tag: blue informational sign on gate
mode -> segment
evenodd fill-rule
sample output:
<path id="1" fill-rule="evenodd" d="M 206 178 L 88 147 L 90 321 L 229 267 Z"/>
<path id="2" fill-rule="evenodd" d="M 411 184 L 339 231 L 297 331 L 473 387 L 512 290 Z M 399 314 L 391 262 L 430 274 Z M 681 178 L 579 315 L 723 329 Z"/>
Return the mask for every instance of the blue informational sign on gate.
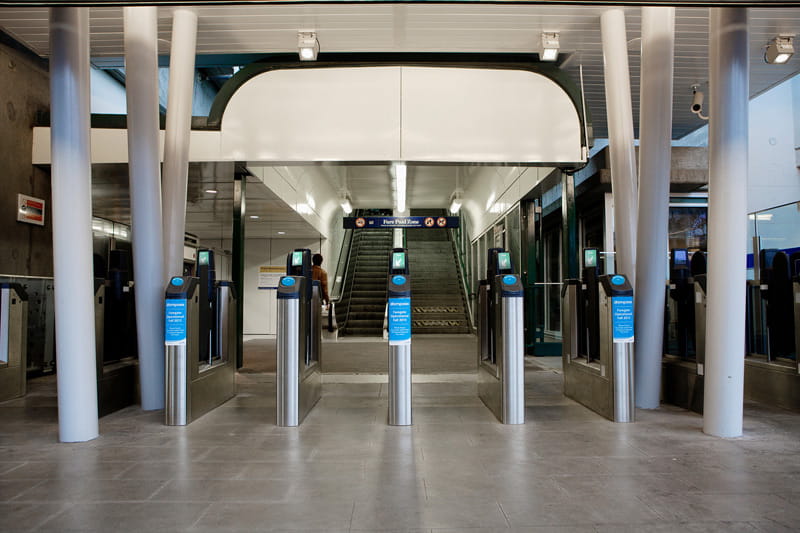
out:
<path id="1" fill-rule="evenodd" d="M 401 298 L 388 298 L 388 319 L 389 345 L 399 345 L 410 344 L 411 340 L 411 299 L 407 297 Z"/>
<path id="2" fill-rule="evenodd" d="M 343 229 L 373 229 L 402 228 L 411 229 L 415 228 L 428 229 L 459 228 L 459 217 L 437 216 L 418 216 L 396 217 L 343 217 Z"/>
<path id="3" fill-rule="evenodd" d="M 186 331 L 187 315 L 187 301 L 183 299 L 165 299 L 165 345 L 185 345 L 187 335 Z"/>
<path id="4" fill-rule="evenodd" d="M 634 305 L 632 296 L 618 296 L 612 298 L 612 319 L 613 343 L 630 343 L 634 342 Z"/>

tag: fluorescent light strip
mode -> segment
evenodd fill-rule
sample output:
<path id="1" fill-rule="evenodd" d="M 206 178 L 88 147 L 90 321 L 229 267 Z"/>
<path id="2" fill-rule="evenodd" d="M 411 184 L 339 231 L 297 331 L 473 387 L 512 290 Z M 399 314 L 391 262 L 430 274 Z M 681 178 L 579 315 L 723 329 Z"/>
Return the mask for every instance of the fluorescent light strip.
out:
<path id="1" fill-rule="evenodd" d="M 398 212 L 403 213 L 406 209 L 406 188 L 407 168 L 404 163 L 399 163 L 395 165 L 396 189 L 396 205 Z"/>

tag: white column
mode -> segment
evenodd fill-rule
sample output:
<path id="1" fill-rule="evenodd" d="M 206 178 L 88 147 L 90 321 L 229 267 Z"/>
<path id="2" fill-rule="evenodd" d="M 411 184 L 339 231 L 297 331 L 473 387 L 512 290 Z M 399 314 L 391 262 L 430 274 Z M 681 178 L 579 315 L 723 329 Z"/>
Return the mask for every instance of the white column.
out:
<path id="1" fill-rule="evenodd" d="M 163 252 L 159 140 L 159 118 L 157 46 L 157 7 L 124 7 L 124 26 L 129 169 L 135 287 L 137 336 L 138 342 L 141 403 L 144 410 L 162 409 L 164 405 L 164 368 L 163 305 L 165 285 Z"/>
<path id="2" fill-rule="evenodd" d="M 89 23 L 88 8 L 51 8 L 50 16 L 51 161 L 53 249 L 54 269 L 56 344 L 58 363 L 57 377 L 59 438 L 62 442 L 78 442 L 91 440 L 98 436 L 97 384 L 95 344 L 91 184 Z"/>
<path id="3" fill-rule="evenodd" d="M 704 432 L 718 437 L 736 437 L 742 435 L 744 374 L 744 342 L 746 303 L 746 267 L 748 136 L 749 75 L 748 20 L 746 8 L 710 8 L 709 39 L 710 82 L 709 87 L 709 189 L 708 284 L 704 405 Z"/>
<path id="4" fill-rule="evenodd" d="M 164 239 L 167 277 L 182 275 L 188 171 L 189 145 L 191 125 L 197 26 L 197 15 L 193 8 L 176 8 L 173 15 L 172 41 L 170 54 L 169 81 L 165 137 L 163 179 L 162 185 L 164 224 Z"/>
<path id="5" fill-rule="evenodd" d="M 675 7 L 642 7 L 642 38 L 639 130 L 640 134 L 638 215 L 635 300 L 635 390 L 637 407 L 652 409 L 659 407 L 660 400 L 665 294 L 665 284 L 667 277 L 667 260 L 672 118 L 674 32 Z"/>
<path id="6" fill-rule="evenodd" d="M 605 88 L 608 125 L 610 164 L 612 176 L 612 190 L 615 208 L 614 212 L 616 272 L 627 275 L 633 285 L 635 281 L 636 212 L 637 182 L 629 69 L 626 32 L 624 12 L 620 9 L 610 9 L 601 15 L 601 28 L 603 47 Z"/>

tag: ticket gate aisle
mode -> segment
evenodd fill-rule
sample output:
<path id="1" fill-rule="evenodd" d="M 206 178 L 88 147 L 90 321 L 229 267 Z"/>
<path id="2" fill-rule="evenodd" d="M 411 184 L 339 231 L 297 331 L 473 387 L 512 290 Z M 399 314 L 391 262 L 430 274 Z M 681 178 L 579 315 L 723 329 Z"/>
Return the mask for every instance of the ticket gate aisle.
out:
<path id="1" fill-rule="evenodd" d="M 525 419 L 524 364 L 523 286 L 518 275 L 514 274 L 510 253 L 501 248 L 493 248 L 488 250 L 486 279 L 480 281 L 478 297 L 478 392 L 480 398 L 503 424 L 523 424 Z"/>
<path id="2" fill-rule="evenodd" d="M 704 252 L 698 251 L 691 254 L 685 249 L 671 249 L 670 254 L 670 271 L 669 300 L 667 300 L 667 318 L 664 334 L 665 344 L 665 354 L 662 367 L 662 401 L 699 413 L 703 412 L 703 401 L 705 358 L 705 335 L 707 290 L 706 277 L 706 258 Z"/>
<path id="3" fill-rule="evenodd" d="M 599 276 L 598 254 L 596 249 L 584 249 L 583 280 L 567 279 L 562 288 L 562 310 L 564 394 L 605 417 L 616 422 L 634 422 L 633 344 L 634 339 L 633 320 L 633 289 L 625 276 L 620 274 Z M 598 291 L 596 309 L 592 295 L 594 288 Z M 586 313 L 581 317 L 581 309 L 586 309 Z M 595 349 L 592 339 L 597 339 Z"/>
<path id="4" fill-rule="evenodd" d="M 138 367 L 133 285 L 130 273 L 129 253 L 124 250 L 111 250 L 109 258 L 110 266 L 107 275 L 101 261 L 95 256 L 94 302 L 95 306 L 95 343 L 97 378 L 98 414 L 101 417 L 139 402 L 138 384 Z"/>
<path id="5" fill-rule="evenodd" d="M 745 360 L 744 398 L 788 409 L 800 410 L 800 369 L 796 350 L 797 337 L 795 311 L 797 305 L 795 264 L 785 252 L 775 249 L 764 249 L 759 252 L 760 279 L 748 282 L 747 331 L 747 356 Z M 800 258 L 793 254 L 795 261 Z"/>
<path id="6" fill-rule="evenodd" d="M 793 289 L 794 313 L 795 350 L 796 361 L 798 374 L 800 374 L 800 252 L 795 252 L 790 257 L 793 273 L 793 281 L 792 285 Z"/>
<path id="7" fill-rule="evenodd" d="M 166 406 L 164 422 L 168 425 L 186 425 L 235 396 L 236 344 L 235 301 L 237 297 L 230 282 L 214 282 L 210 291 L 201 291 L 201 279 L 193 277 L 173 277 L 168 284 L 165 297 Z M 199 257 L 203 267 L 213 267 L 213 253 L 207 250 L 199 252 L 209 255 Z M 201 276 L 205 282 L 212 275 L 208 273 Z M 201 321 L 201 317 L 205 312 L 207 317 Z"/>
<path id="8" fill-rule="evenodd" d="M 27 360 L 26 356 L 27 344 L 28 298 L 26 293 L 20 284 L 2 282 L 0 286 L 0 402 L 24 396 L 26 392 L 26 374 Z"/>
<path id="9" fill-rule="evenodd" d="M 310 249 L 296 249 L 287 255 L 287 274 L 280 279 L 277 292 L 277 417 L 277 426 L 294 427 L 300 424 L 321 397 L 321 376 L 320 365 L 321 343 L 321 322 L 320 318 L 321 302 L 318 282 L 313 281 Z"/>
<path id="10" fill-rule="evenodd" d="M 388 424 L 402 426 L 412 424 L 412 377 L 411 354 L 411 282 L 408 265 L 407 248 L 394 248 L 390 253 L 387 285 L 388 345 L 389 402 L 388 413 Z"/>

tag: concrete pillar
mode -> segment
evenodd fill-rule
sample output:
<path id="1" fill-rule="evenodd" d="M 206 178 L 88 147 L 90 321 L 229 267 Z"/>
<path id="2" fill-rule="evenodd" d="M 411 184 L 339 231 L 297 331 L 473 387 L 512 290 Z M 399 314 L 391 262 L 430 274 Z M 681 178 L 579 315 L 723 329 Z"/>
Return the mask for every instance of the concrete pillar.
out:
<path id="1" fill-rule="evenodd" d="M 706 340 L 706 353 L 703 430 L 706 434 L 722 437 L 736 437 L 742 435 L 744 375 L 744 340 L 746 308 L 746 270 L 748 135 L 749 75 L 748 20 L 747 8 L 714 8 L 710 11 L 709 34 L 710 81 L 709 86 L 709 187 L 708 286 Z"/>
<path id="2" fill-rule="evenodd" d="M 614 213 L 616 271 L 628 276 L 631 283 L 635 283 L 637 180 L 629 70 L 626 32 L 624 12 L 620 9 L 611 9 L 601 14 L 601 28 L 603 48 L 605 89 L 608 125 L 610 164 L 612 176 L 612 189 L 614 200 Z"/>
<path id="3" fill-rule="evenodd" d="M 635 375 L 636 407 L 652 409 L 658 408 L 660 401 L 665 295 L 665 282 L 667 278 L 667 262 L 672 115 L 674 35 L 675 7 L 642 7 L 642 39 L 639 130 L 640 134 L 638 212 L 635 300 Z"/>
<path id="4" fill-rule="evenodd" d="M 135 279 L 136 316 L 141 396 L 143 410 L 163 409 L 164 405 L 164 362 L 163 304 L 165 285 L 163 252 L 159 139 L 159 116 L 157 46 L 157 7 L 124 7 L 124 29 L 129 169 L 133 256 Z"/>
<path id="5" fill-rule="evenodd" d="M 95 343 L 91 184 L 89 23 L 88 8 L 52 8 L 50 12 L 50 75 L 51 107 L 52 215 L 56 332 L 59 439 L 63 442 L 80 442 L 95 439 L 99 435 L 98 420 L 96 360 Z"/>
<path id="6" fill-rule="evenodd" d="M 170 59 L 169 82 L 165 138 L 163 177 L 162 185 L 164 224 L 164 239 L 167 277 L 182 275 L 188 171 L 189 144 L 191 125 L 197 26 L 197 15 L 194 9 L 179 7 L 174 10 Z"/>

